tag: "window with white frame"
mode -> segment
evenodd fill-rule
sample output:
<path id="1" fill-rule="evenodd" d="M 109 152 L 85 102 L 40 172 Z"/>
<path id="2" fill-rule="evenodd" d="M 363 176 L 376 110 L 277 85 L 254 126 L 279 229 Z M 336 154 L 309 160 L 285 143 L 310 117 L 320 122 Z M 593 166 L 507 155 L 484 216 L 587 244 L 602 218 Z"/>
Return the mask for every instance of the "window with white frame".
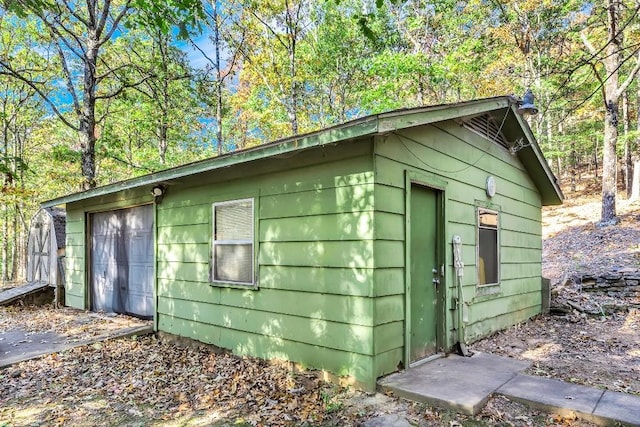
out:
<path id="1" fill-rule="evenodd" d="M 247 285 L 254 285 L 254 218 L 253 199 L 236 200 L 214 203 L 212 207 L 213 214 L 212 263 L 212 282 L 218 282 Z"/>
<path id="2" fill-rule="evenodd" d="M 478 285 L 490 285 L 499 283 L 499 239 L 498 234 L 499 226 L 499 222 L 498 212 L 482 208 L 478 208 L 478 228 L 477 251 L 477 259 Z"/>

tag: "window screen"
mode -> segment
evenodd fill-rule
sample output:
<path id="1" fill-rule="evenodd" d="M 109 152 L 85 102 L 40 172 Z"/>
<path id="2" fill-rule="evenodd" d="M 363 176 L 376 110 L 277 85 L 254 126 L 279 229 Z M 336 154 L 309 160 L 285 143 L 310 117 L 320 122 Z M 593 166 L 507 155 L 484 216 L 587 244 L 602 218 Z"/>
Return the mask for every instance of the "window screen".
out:
<path id="1" fill-rule="evenodd" d="M 220 282 L 230 282 L 244 284 L 253 284 L 253 263 L 254 255 L 253 244 L 254 238 L 253 215 L 253 199 L 240 200 L 213 204 L 213 248 L 212 252 L 213 274 L 213 281 Z"/>
<path id="2" fill-rule="evenodd" d="M 479 285 L 496 284 L 499 282 L 498 228 L 498 212 L 480 208 L 478 211 L 478 243 L 477 252 L 478 256 L 477 263 Z"/>

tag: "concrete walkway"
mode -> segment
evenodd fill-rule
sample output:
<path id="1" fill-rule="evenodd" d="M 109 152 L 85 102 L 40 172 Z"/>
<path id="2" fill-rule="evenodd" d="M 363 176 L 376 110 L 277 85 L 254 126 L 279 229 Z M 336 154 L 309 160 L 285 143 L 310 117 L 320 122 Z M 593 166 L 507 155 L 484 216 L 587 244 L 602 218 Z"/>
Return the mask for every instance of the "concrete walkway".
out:
<path id="1" fill-rule="evenodd" d="M 24 361 L 44 356 L 48 354 L 62 352 L 77 347 L 111 339 L 124 338 L 135 335 L 140 336 L 153 333 L 153 326 L 149 325 L 147 326 L 137 326 L 118 330 L 112 333 L 96 336 L 87 339 L 69 342 L 55 333 L 43 332 L 45 333 L 27 333 L 22 330 L 0 333 L 0 369 Z"/>
<path id="2" fill-rule="evenodd" d="M 2 291 L 0 291 L 0 305 L 8 305 L 31 294 L 39 292 L 49 287 L 48 283 L 38 282 L 31 282 L 19 286 Z"/>
<path id="3" fill-rule="evenodd" d="M 604 425 L 619 423 L 630 426 L 640 427 L 640 396 L 603 390 L 546 378 L 521 374 L 530 365 L 525 362 L 477 352 L 471 357 L 452 355 L 430 361 L 420 366 L 382 378 L 378 383 L 383 390 L 390 391 L 401 397 L 472 415 L 478 414 L 494 392 L 508 398 L 545 411 L 562 415 L 574 415 L 585 420 Z"/>

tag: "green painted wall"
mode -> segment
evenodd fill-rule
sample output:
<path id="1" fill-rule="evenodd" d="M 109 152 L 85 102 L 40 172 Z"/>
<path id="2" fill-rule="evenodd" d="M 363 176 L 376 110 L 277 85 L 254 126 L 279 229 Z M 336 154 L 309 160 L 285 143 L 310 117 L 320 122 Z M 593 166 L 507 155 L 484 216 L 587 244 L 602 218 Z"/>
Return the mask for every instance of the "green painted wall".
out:
<path id="1" fill-rule="evenodd" d="M 156 325 L 159 330 L 218 345 L 240 354 L 286 359 L 354 378 L 362 388 L 375 389 L 375 378 L 393 371 L 405 357 L 405 205 L 406 171 L 445 183 L 445 205 L 446 273 L 441 285 L 447 288 L 444 346 L 455 345 L 457 321 L 450 303 L 456 292 L 450 241 L 454 233 L 462 236 L 465 267 L 464 292 L 468 308 L 465 332 L 469 341 L 531 316 L 539 311 L 541 259 L 540 195 L 519 161 L 505 150 L 450 121 L 434 127 L 429 125 L 376 137 L 330 145 L 170 181 L 163 202 L 156 206 L 157 308 Z M 223 287 L 210 284 L 211 203 L 249 197 L 254 198 L 258 289 Z M 150 203 L 149 186 L 67 205 L 67 305 L 87 309 L 85 246 L 86 213 Z M 497 294 L 485 296 L 478 292 L 475 261 L 477 205 L 489 205 L 500 211 L 501 281 Z M 496 177 L 497 195 L 490 200 L 483 187 L 488 175 Z"/>
<path id="2" fill-rule="evenodd" d="M 87 308 L 85 305 L 86 294 L 85 289 L 85 252 L 86 248 L 85 243 L 85 216 L 83 210 L 74 210 L 71 206 L 67 206 L 66 227 L 65 270 L 65 305 L 81 309 Z"/>
<path id="3" fill-rule="evenodd" d="M 194 178 L 169 188 L 162 204 L 157 206 L 158 302 L 158 326 L 160 330 L 197 339 L 230 349 L 235 353 L 292 360 L 307 366 L 353 377 L 364 387 L 372 389 L 375 385 L 373 337 L 376 311 L 387 311 L 387 301 L 373 298 L 373 280 L 388 280 L 385 272 L 375 270 L 379 266 L 392 266 L 402 261 L 394 247 L 374 254 L 373 230 L 379 222 L 387 220 L 386 216 L 374 217 L 374 191 L 372 165 L 372 145 L 369 140 L 312 150 L 282 159 L 269 159 L 250 166 Z M 258 290 L 216 286 L 209 283 L 211 220 L 211 203 L 246 197 L 254 198 L 256 221 Z"/>
<path id="4" fill-rule="evenodd" d="M 526 319 L 540 311 L 541 242 L 541 202 L 540 194 L 518 159 L 503 148 L 449 120 L 448 122 L 395 132 L 376 138 L 374 155 L 376 215 L 383 212 L 386 220 L 394 224 L 404 220 L 405 204 L 406 171 L 410 171 L 416 176 L 424 177 L 424 181 L 445 181 L 445 211 L 444 238 L 446 242 L 445 260 L 446 270 L 441 286 L 446 286 L 445 329 L 444 346 L 449 348 L 457 342 L 456 329 L 458 322 L 451 302 L 457 294 L 451 242 L 454 235 L 460 235 L 463 243 L 463 257 L 465 265 L 463 280 L 464 300 L 467 304 L 465 319 L 465 337 L 469 342 Z M 482 289 L 477 287 L 476 258 L 476 210 L 478 206 L 486 206 L 500 211 L 500 286 Z M 394 346 L 374 343 L 377 374 L 393 372 L 399 360 L 403 360 L 403 341 L 395 340 Z M 375 280 L 374 293 L 383 291 L 399 314 L 405 305 L 404 286 L 390 286 L 383 280 Z M 387 336 L 402 336 L 404 323 L 394 318 L 379 319 L 374 328 L 374 339 L 388 340 Z M 402 243 L 405 233 L 403 227 L 375 229 L 376 244 Z M 485 193 L 485 181 L 490 174 L 497 182 L 497 194 L 491 199 Z M 398 276 L 404 273 L 398 264 Z M 489 290 L 493 295 L 482 295 Z"/>

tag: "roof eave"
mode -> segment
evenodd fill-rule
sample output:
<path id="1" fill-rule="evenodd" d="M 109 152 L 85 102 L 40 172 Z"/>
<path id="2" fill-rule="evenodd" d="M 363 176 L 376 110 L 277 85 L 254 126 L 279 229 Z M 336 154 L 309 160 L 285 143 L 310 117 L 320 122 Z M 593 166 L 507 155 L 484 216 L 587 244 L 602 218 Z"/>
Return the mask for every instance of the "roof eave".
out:
<path id="1" fill-rule="evenodd" d="M 525 134 L 527 141 L 527 145 L 517 154 L 526 168 L 538 168 L 546 178 L 546 182 L 535 182 L 541 193 L 542 206 L 553 205 L 559 205 L 563 203 L 564 196 L 556 178 L 545 159 L 535 137 L 532 132 L 526 120 L 516 110 L 516 105 L 512 103 L 511 108 L 512 112 Z M 532 162 L 525 157 L 528 152 L 536 161 Z M 539 174 L 529 172 L 533 179 Z"/>
<path id="2" fill-rule="evenodd" d="M 233 152 L 222 156 L 207 159 L 138 177 L 71 194 L 43 202 L 41 206 L 45 208 L 62 205 L 90 198 L 103 196 L 147 185 L 151 186 L 187 176 L 219 169 L 268 157 L 276 156 L 334 143 L 340 141 L 358 138 L 377 133 L 378 119 L 377 115 L 367 117 L 319 131 L 266 144 L 240 151 Z"/>
<path id="3" fill-rule="evenodd" d="M 390 132 L 407 128 L 455 119 L 460 117 L 471 116 L 484 113 L 498 109 L 507 108 L 511 103 L 510 98 L 506 96 L 498 96 L 500 97 L 487 98 L 455 104 L 450 104 L 405 110 L 401 110 L 383 113 L 378 116 L 380 121 L 378 128 L 379 133 Z"/>
<path id="4" fill-rule="evenodd" d="M 505 108 L 510 108 L 529 142 L 527 150 L 531 150 L 535 161 L 526 167 L 537 169 L 546 177 L 545 182 L 535 182 L 542 194 L 543 204 L 562 204 L 562 193 L 553 174 L 549 168 L 526 121 L 516 113 L 514 100 L 508 95 L 465 102 L 395 111 L 361 118 L 326 129 L 307 134 L 285 139 L 243 150 L 146 175 L 45 201 L 40 205 L 45 208 L 61 205 L 95 197 L 103 196 L 147 185 L 151 186 L 191 175 L 212 171 L 269 157 L 281 155 L 347 140 L 378 134 L 454 119 L 460 117 L 471 116 Z M 521 158 L 525 164 L 532 162 Z"/>

